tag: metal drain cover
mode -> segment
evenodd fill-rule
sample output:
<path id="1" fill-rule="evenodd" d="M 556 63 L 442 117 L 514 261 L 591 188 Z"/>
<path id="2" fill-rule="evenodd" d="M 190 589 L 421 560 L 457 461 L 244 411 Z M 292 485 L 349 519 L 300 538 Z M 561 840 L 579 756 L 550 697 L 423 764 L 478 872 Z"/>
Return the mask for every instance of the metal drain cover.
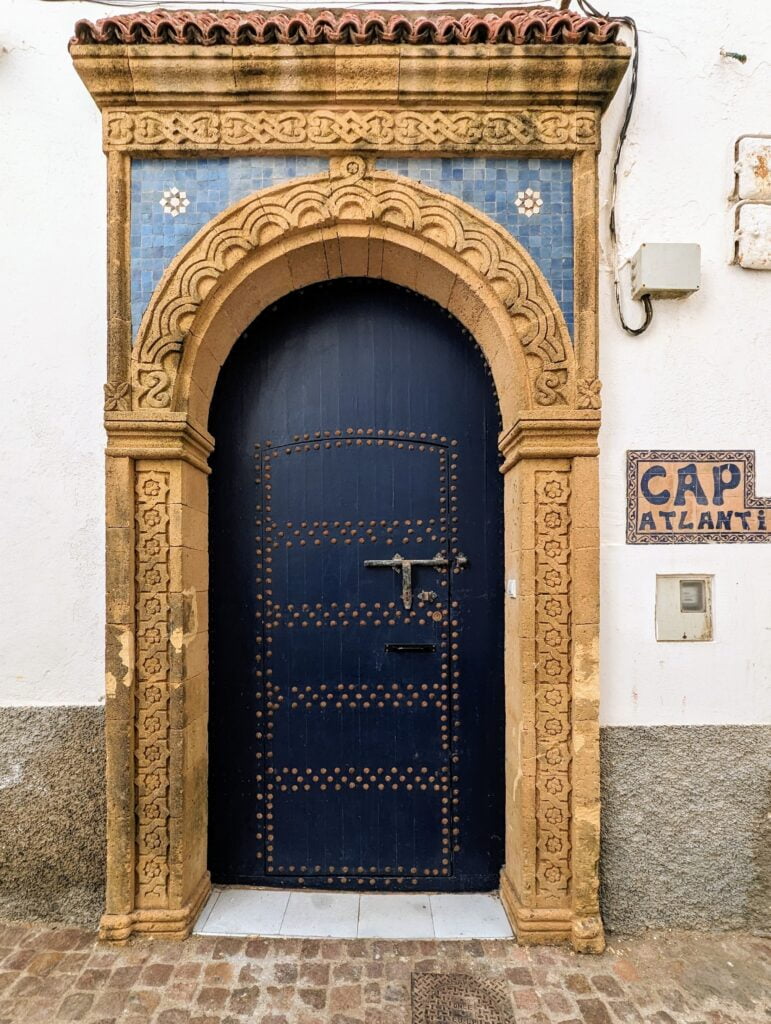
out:
<path id="1" fill-rule="evenodd" d="M 412 1024 L 516 1024 L 505 982 L 493 979 L 481 979 L 465 974 L 423 973 L 412 973 Z"/>

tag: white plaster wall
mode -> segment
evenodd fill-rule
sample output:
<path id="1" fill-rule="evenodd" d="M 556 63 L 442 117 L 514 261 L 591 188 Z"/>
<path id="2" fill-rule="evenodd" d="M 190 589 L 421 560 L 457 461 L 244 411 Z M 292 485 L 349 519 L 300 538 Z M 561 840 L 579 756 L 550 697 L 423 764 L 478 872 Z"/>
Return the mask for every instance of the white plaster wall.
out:
<path id="1" fill-rule="evenodd" d="M 688 299 L 654 303 L 654 324 L 638 339 L 626 335 L 618 325 L 607 258 L 602 274 L 601 375 L 603 382 L 603 427 L 601 437 L 602 576 L 601 595 L 601 723 L 609 725 L 754 723 L 771 719 L 771 544 L 633 546 L 625 545 L 625 456 L 628 448 L 756 449 L 759 494 L 771 495 L 771 274 L 729 267 L 733 144 L 738 134 L 771 132 L 771 6 L 765 2 L 629 0 L 624 9 L 638 20 L 641 46 L 639 99 L 621 164 L 617 213 L 622 257 L 630 257 L 642 241 L 696 242 L 702 249 L 702 287 Z M 714 573 L 715 640 L 711 643 L 657 643 L 654 634 L 655 574 L 678 572 Z M 602 197 L 608 196 L 610 163 L 624 99 L 618 96 L 605 119 Z M 720 57 L 720 47 L 748 55 L 745 65 Z M 631 303 L 626 319 L 639 324 L 639 311 Z"/>
<path id="2" fill-rule="evenodd" d="M 622 165 L 618 212 L 623 256 L 645 241 L 693 241 L 702 245 L 703 289 L 688 300 L 656 304 L 653 327 L 639 339 L 630 338 L 618 328 L 607 264 L 602 273 L 602 365 L 604 417 L 602 440 L 602 722 L 609 725 L 752 723 L 771 720 L 771 545 L 632 547 L 624 544 L 625 453 L 628 448 L 756 448 L 759 492 L 771 495 L 771 368 L 771 275 L 728 267 L 732 143 L 739 133 L 770 131 L 768 97 L 771 84 L 771 5 L 755 0 L 739 5 L 730 0 L 629 0 L 623 9 L 640 22 L 642 53 L 638 103 Z M 5 0 L 0 5 L 0 328 L 4 358 L 0 408 L 0 704 L 98 704 L 102 696 L 103 484 L 102 388 L 105 358 L 104 164 L 97 111 L 72 68 L 66 46 L 76 19 L 116 12 L 109 4 Z M 708 644 L 656 644 L 653 627 L 655 574 L 680 571 L 715 573 L 715 642 Z M 603 197 L 607 195 L 607 171 L 623 102 L 619 98 L 606 118 Z M 748 54 L 746 65 L 720 58 L 721 47 Z"/>

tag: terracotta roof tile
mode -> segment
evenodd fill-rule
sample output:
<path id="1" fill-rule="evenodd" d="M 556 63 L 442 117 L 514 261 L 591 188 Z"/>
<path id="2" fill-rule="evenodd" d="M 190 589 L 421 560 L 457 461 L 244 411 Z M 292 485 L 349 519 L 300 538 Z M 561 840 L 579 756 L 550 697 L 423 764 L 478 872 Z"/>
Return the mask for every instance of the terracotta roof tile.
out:
<path id="1" fill-rule="evenodd" d="M 94 22 L 79 20 L 71 43 L 111 45 L 134 44 L 251 45 L 272 44 L 410 44 L 459 45 L 476 43 L 529 44 L 604 44 L 615 43 L 620 25 L 612 19 L 585 17 L 573 12 L 531 8 L 480 16 L 475 14 L 418 16 L 372 12 L 264 13 L 237 11 L 170 11 L 158 10 L 104 18 Z"/>

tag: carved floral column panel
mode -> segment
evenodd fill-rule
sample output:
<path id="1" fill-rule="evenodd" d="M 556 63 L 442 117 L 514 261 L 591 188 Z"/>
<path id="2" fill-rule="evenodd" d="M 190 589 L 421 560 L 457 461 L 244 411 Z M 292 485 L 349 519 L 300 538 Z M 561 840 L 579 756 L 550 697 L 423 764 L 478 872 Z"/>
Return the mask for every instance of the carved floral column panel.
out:
<path id="1" fill-rule="evenodd" d="M 345 275 L 377 275 L 410 287 L 445 305 L 473 334 L 488 359 L 502 406 L 507 575 L 519 579 L 519 597 L 506 605 L 506 858 L 501 894 L 521 942 L 568 941 L 583 951 L 603 947 L 599 914 L 598 579 L 597 175 L 599 121 L 627 66 L 629 51 L 617 42 L 618 24 L 571 13 L 520 11 L 497 15 L 412 19 L 402 15 L 151 12 L 78 23 L 71 49 L 75 67 L 103 113 L 103 145 L 108 158 L 108 349 L 105 418 L 108 435 L 107 504 L 107 696 L 108 886 L 102 936 L 120 941 L 135 933 L 188 935 L 209 888 L 206 858 L 208 643 L 207 457 L 214 442 L 205 429 L 208 406 L 219 368 L 238 334 L 268 301 L 310 282 Z M 312 156 L 328 170 L 257 192 L 213 216 L 167 265 L 139 326 L 132 326 L 131 169 L 138 159 Z M 571 160 L 574 274 L 573 337 L 559 303 L 532 255 L 503 228 L 462 200 L 381 167 L 378 160 L 397 157 Z"/>

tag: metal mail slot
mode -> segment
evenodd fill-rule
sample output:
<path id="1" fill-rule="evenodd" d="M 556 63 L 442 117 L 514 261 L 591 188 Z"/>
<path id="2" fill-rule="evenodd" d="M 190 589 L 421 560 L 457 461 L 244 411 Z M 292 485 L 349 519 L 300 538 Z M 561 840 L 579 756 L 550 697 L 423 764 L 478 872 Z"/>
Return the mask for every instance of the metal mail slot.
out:
<path id="1" fill-rule="evenodd" d="M 385 652 L 432 653 L 436 651 L 436 645 L 429 643 L 385 643 Z"/>

